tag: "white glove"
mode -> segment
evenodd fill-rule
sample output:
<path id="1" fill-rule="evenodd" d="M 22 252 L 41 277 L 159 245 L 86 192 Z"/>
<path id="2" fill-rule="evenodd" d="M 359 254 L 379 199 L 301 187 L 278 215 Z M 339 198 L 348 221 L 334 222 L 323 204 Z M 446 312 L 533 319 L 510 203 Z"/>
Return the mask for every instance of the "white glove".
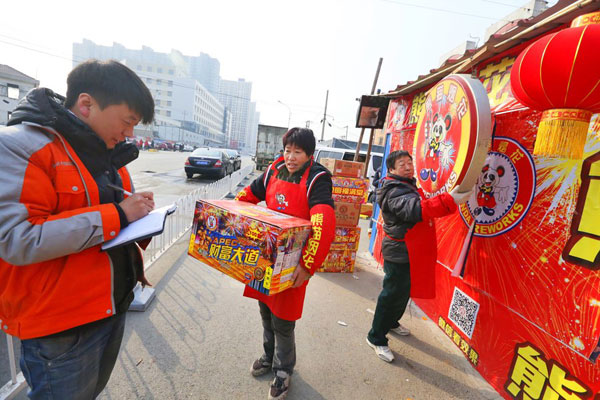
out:
<path id="1" fill-rule="evenodd" d="M 464 192 L 459 192 L 459 187 L 457 186 L 449 193 L 452 197 L 457 205 L 461 204 L 466 203 L 473 194 L 474 192 L 474 187 L 469 190 L 470 191 Z"/>

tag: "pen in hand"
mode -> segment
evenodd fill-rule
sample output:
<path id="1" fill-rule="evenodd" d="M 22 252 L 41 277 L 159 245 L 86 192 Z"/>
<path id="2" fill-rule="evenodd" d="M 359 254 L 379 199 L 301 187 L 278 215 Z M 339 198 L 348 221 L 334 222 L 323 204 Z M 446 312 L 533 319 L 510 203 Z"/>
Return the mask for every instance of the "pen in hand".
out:
<path id="1" fill-rule="evenodd" d="M 124 194 L 128 196 L 132 196 L 134 194 L 116 185 L 109 183 L 108 182 L 107 186 L 115 190 L 123 192 Z"/>

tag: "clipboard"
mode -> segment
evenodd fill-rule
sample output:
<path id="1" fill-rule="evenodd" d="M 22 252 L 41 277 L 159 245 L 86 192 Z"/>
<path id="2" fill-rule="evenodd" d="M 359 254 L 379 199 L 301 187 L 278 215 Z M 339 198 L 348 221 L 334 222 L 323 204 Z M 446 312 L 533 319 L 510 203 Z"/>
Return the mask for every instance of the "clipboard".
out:
<path id="1" fill-rule="evenodd" d="M 173 204 L 153 210 L 144 217 L 131 223 L 126 227 L 120 231 L 116 237 L 103 243 L 100 249 L 104 251 L 117 247 L 125 245 L 155 236 L 160 234 L 163 232 L 167 216 L 175 212 L 177 205 Z"/>

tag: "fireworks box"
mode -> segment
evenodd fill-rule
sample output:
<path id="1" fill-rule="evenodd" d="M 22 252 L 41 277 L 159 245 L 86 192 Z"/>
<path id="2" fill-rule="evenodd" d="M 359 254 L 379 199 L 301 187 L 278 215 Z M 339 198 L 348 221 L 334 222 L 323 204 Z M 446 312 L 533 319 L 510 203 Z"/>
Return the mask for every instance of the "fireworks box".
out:
<path id="1" fill-rule="evenodd" d="M 324 158 L 319 161 L 324 166 L 335 176 L 339 176 L 355 178 L 360 178 L 363 176 L 364 168 L 364 163 L 343 160 L 339 160 L 330 158 Z"/>
<path id="2" fill-rule="evenodd" d="M 361 204 L 361 207 L 360 214 L 365 216 L 369 218 L 372 217 L 373 211 L 373 204 L 371 203 L 363 203 L 365 204 Z"/>
<path id="3" fill-rule="evenodd" d="M 360 204 L 343 202 L 335 201 L 334 204 L 336 219 L 336 226 L 345 227 L 356 227 L 360 216 L 360 210 L 361 206 Z"/>
<path id="4" fill-rule="evenodd" d="M 332 182 L 333 186 L 332 191 L 332 197 L 335 202 L 343 202 L 361 204 L 366 202 L 368 194 L 369 184 L 369 179 L 353 178 L 337 176 L 332 176 Z"/>
<path id="5" fill-rule="evenodd" d="M 335 229 L 335 235 L 332 243 L 330 249 L 335 251 L 346 250 L 354 251 L 358 250 L 358 247 L 360 239 L 361 227 L 343 227 L 337 226 Z"/>
<path id="6" fill-rule="evenodd" d="M 191 237 L 188 251 L 189 255 L 247 285 L 267 295 L 276 294 L 292 286 L 291 276 L 299 262 L 303 248 L 311 231 L 310 221 L 286 215 L 251 203 L 229 200 L 201 200 L 196 203 Z"/>
<path id="7" fill-rule="evenodd" d="M 356 258 L 356 251 L 346 250 L 331 250 L 328 255 L 318 272 L 327 272 L 348 273 L 352 273 L 354 270 L 354 266 Z"/>

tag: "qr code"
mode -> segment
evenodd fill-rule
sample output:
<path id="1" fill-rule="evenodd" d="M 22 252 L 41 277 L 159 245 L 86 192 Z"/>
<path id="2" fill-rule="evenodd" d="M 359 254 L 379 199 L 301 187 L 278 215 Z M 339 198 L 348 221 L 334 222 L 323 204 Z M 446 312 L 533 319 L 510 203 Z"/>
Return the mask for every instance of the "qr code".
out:
<path id="1" fill-rule="evenodd" d="M 467 335 L 469 339 L 471 338 L 475 327 L 477 315 L 479 310 L 480 305 L 475 301 L 459 289 L 455 287 L 454 292 L 450 306 L 448 317 L 463 333 Z"/>

